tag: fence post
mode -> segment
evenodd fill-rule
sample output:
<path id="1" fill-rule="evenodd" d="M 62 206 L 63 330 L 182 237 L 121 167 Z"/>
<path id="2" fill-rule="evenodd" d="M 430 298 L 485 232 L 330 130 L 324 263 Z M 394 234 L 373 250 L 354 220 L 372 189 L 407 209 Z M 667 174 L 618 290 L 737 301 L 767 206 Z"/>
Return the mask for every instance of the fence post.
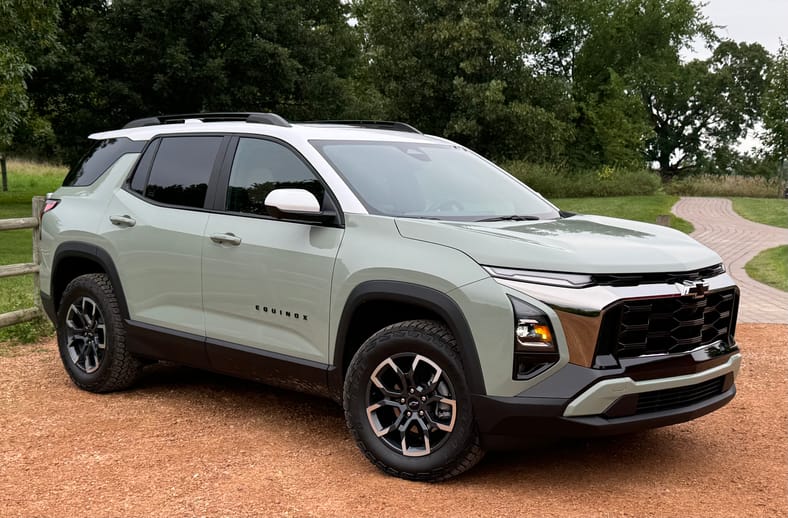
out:
<path id="1" fill-rule="evenodd" d="M 36 227 L 32 230 L 32 261 L 36 266 L 40 266 L 40 252 L 39 248 L 41 231 L 41 216 L 45 201 L 44 197 L 36 196 L 32 200 L 32 215 L 35 219 L 37 223 Z M 34 275 L 34 300 L 36 308 L 43 313 L 43 308 L 40 296 L 40 285 L 39 272 L 37 270 Z"/>
<path id="2" fill-rule="evenodd" d="M 0 174 L 2 177 L 2 191 L 5 192 L 8 190 L 7 181 L 7 174 L 6 159 L 5 155 L 0 155 Z"/>

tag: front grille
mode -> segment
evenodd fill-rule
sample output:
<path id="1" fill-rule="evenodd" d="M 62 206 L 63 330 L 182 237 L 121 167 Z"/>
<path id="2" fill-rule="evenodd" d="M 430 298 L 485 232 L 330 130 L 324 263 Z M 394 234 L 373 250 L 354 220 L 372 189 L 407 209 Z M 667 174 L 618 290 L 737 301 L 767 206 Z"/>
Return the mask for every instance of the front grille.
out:
<path id="1" fill-rule="evenodd" d="M 729 343 L 734 331 L 737 293 L 735 287 L 710 293 L 697 299 L 690 296 L 669 298 L 643 299 L 622 302 L 610 309 L 605 317 L 597 353 L 612 354 L 619 358 L 633 357 L 652 354 L 681 353 L 721 340 Z"/>
<path id="2" fill-rule="evenodd" d="M 694 385 L 643 393 L 639 394 L 635 413 L 640 414 L 668 410 L 691 405 L 722 393 L 724 384 L 725 376 L 717 378 L 701 383 Z"/>
<path id="3" fill-rule="evenodd" d="M 596 274 L 592 275 L 592 279 L 595 284 L 610 286 L 631 286 L 645 284 L 660 284 L 681 283 L 685 281 L 694 281 L 711 278 L 726 272 L 722 264 L 717 264 L 709 267 L 696 270 L 680 272 L 656 273 L 614 274 Z"/>

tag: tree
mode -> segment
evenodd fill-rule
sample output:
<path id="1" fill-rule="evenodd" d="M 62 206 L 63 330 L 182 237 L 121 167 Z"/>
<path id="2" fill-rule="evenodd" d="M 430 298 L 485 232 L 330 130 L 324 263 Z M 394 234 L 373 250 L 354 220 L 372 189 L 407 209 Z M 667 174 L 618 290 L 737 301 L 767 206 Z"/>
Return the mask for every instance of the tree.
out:
<path id="1" fill-rule="evenodd" d="M 13 132 L 27 108 L 28 100 L 26 89 L 26 80 L 34 69 L 30 61 L 40 50 L 50 46 L 55 42 L 51 35 L 57 16 L 57 0 L 1 0 L 0 5 L 0 78 L 0 148 L 9 145 Z"/>
<path id="2" fill-rule="evenodd" d="M 187 113 L 205 111 L 273 111 L 294 119 L 339 117 L 351 104 L 348 83 L 358 64 L 359 52 L 354 29 L 347 22 L 347 7 L 339 0 L 129 0 L 64 0 L 61 34 L 64 50 L 48 55 L 35 78 L 36 101 L 51 119 L 69 160 L 74 158 L 86 134 L 97 130 L 115 128 L 135 118 L 165 113 Z"/>
<path id="3" fill-rule="evenodd" d="M 707 156 L 722 148 L 731 148 L 759 119 L 761 98 L 765 83 L 765 73 L 769 63 L 769 54 L 761 45 L 723 41 L 716 48 L 710 58 L 677 65 L 668 63 L 655 66 L 648 77 L 644 77 L 639 87 L 645 107 L 653 125 L 655 136 L 648 144 L 647 157 L 659 163 L 663 178 L 669 179 L 682 171 L 694 169 Z"/>
<path id="4" fill-rule="evenodd" d="M 764 141 L 771 156 L 783 165 L 788 158 L 788 44 L 783 41 L 768 71 L 768 78 L 763 101 L 763 111 Z"/>
<path id="5" fill-rule="evenodd" d="M 572 95 L 577 107 L 575 140 L 570 147 L 572 161 L 579 166 L 595 166 L 603 164 L 644 164 L 646 143 L 655 136 L 651 121 L 645 109 L 640 87 L 650 80 L 654 71 L 661 68 L 670 70 L 680 66 L 680 52 L 696 39 L 708 39 L 712 37 L 711 27 L 701 14 L 700 7 L 695 0 L 547 0 L 548 12 L 544 29 L 545 49 L 540 61 L 541 65 L 571 78 Z"/>
<path id="6" fill-rule="evenodd" d="M 561 76 L 538 74 L 528 62 L 539 46 L 541 3 L 537 1 L 492 0 L 484 2 L 469 0 L 446 1 L 380 0 L 356 0 L 353 12 L 364 35 L 364 55 L 369 64 L 369 77 L 372 84 L 384 96 L 384 117 L 405 120 L 428 132 L 452 138 L 481 152 L 499 158 L 527 158 L 534 161 L 557 160 L 563 152 L 570 128 L 565 122 L 572 109 L 567 84 Z"/>

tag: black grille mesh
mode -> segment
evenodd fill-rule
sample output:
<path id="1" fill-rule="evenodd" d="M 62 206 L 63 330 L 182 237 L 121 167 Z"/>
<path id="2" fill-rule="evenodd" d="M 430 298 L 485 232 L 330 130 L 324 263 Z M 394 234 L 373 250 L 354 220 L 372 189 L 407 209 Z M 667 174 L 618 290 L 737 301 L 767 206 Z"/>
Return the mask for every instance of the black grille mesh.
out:
<path id="1" fill-rule="evenodd" d="M 696 299 L 691 296 L 681 297 L 625 301 L 608 311 L 603 326 L 603 333 L 600 338 L 612 341 L 612 344 L 602 344 L 611 353 L 620 358 L 633 357 L 651 354 L 659 354 L 684 352 L 720 340 L 729 341 L 735 324 L 736 300 L 737 294 L 734 288 L 709 293 L 704 297 Z"/>
<path id="2" fill-rule="evenodd" d="M 654 412 L 673 409 L 694 404 L 716 395 L 721 394 L 723 390 L 725 376 L 694 385 L 643 393 L 639 394 L 638 399 L 636 414 Z"/>

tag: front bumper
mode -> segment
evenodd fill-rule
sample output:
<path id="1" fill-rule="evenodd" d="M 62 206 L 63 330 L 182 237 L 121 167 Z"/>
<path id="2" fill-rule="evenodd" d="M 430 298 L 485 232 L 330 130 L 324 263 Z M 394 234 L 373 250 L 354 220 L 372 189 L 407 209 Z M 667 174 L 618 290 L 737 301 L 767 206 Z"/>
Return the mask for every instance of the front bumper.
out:
<path id="1" fill-rule="evenodd" d="M 542 382 L 513 397 L 473 396 L 473 407 L 483 445 L 490 449 L 515 447 L 529 438 L 615 435 L 685 422 L 709 413 L 727 404 L 737 393 L 734 383 L 742 359 L 736 347 L 723 353 L 715 347 L 704 347 L 684 354 L 637 358 L 621 362 L 621 367 L 614 369 L 596 369 L 569 364 Z"/>

